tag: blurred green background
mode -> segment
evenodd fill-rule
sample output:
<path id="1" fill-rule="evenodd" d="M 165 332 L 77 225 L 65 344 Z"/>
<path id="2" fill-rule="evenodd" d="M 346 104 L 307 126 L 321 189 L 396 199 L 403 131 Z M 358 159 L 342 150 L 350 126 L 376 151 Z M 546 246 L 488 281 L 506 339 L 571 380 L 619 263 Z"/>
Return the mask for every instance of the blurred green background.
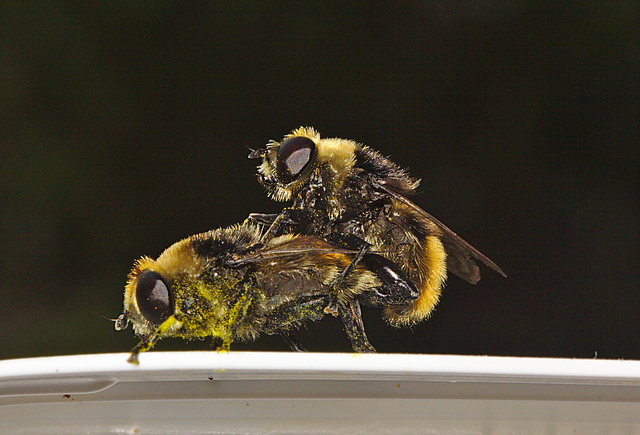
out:
<path id="1" fill-rule="evenodd" d="M 116 333 L 110 320 L 121 314 L 123 285 L 135 257 L 154 255 L 185 236 L 242 221 L 250 212 L 275 212 L 284 206 L 268 200 L 255 178 L 255 161 L 247 161 L 248 147 L 259 147 L 301 125 L 315 126 L 324 136 L 349 137 L 374 147 L 424 180 L 414 200 L 499 264 L 510 276 L 506 280 L 486 268 L 476 288 L 452 276 L 432 318 L 408 331 L 388 328 L 374 309 L 364 312 L 369 338 L 379 351 L 435 353 L 622 358 L 640 358 L 640 209 L 638 176 L 640 149 L 640 4 L 637 0 L 582 3 L 579 8 L 552 1 L 453 1 L 441 2 L 198 2 L 194 1 L 0 2 L 0 330 L 0 358 L 102 352 L 127 351 L 136 343 L 131 331 Z M 349 344 L 337 320 L 328 318 L 301 330 L 301 339 L 309 349 L 349 351 Z M 259 341 L 233 348 L 287 350 L 278 337 L 262 337 Z M 207 349 L 210 343 L 163 340 L 157 349 Z"/>

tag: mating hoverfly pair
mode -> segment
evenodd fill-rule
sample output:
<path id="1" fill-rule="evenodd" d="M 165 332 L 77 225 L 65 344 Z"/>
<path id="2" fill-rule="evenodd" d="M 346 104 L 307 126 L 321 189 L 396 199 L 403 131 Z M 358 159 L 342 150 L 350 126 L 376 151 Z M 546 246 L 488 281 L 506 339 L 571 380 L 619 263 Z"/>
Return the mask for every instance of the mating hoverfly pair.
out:
<path id="1" fill-rule="evenodd" d="M 169 247 L 155 260 L 145 256 L 135 263 L 125 288 L 124 312 L 115 322 L 116 330 L 122 330 L 131 322 L 141 341 L 132 351 L 130 362 L 136 362 L 139 352 L 149 350 L 162 337 L 181 337 L 187 339 L 211 337 L 218 349 L 229 349 L 231 343 L 238 340 L 253 340 L 260 334 L 280 334 L 293 350 L 305 350 L 294 337 L 294 330 L 306 320 L 318 320 L 329 314 L 340 318 L 355 352 L 375 352 L 367 338 L 361 315 L 361 305 L 380 307 L 386 320 L 393 326 L 410 326 L 428 317 L 438 301 L 448 271 L 473 284 L 480 279 L 478 261 L 506 276 L 497 265 L 407 198 L 416 191 L 419 181 L 375 150 L 350 140 L 333 138 L 323 139 L 313 128 L 298 128 L 280 142 L 270 141 L 265 148 L 252 151 L 248 158 L 263 160 L 258 169 L 258 178 L 272 199 L 293 202 L 279 214 L 251 214 L 244 223 L 192 236 Z"/>

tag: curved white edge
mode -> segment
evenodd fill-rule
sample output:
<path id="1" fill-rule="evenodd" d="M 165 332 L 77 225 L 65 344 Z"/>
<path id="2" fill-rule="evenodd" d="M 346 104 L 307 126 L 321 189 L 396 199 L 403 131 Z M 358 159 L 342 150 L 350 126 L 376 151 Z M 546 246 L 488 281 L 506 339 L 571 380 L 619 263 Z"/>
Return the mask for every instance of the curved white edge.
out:
<path id="1" fill-rule="evenodd" d="M 213 352 L 150 352 L 142 354 L 138 366 L 127 363 L 127 353 L 65 356 L 0 361 L 0 433 L 230 433 L 253 434 L 278 433 L 599 433 L 640 433 L 640 361 L 560 359 L 438 355 L 227 352 Z"/>
<path id="2" fill-rule="evenodd" d="M 140 355 L 140 365 L 127 363 L 128 353 L 80 355 L 17 359 L 0 361 L 0 385 L 25 379 L 51 378 L 69 377 L 99 379 L 112 379 L 120 381 L 154 378 L 168 380 L 183 380 L 206 373 L 217 378 L 274 379 L 398 379 L 425 380 L 434 379 L 452 381 L 528 382 L 554 384 L 585 384 L 640 385 L 640 361 L 630 360 L 564 359 L 480 356 L 396 354 L 303 353 L 287 352 L 234 352 L 195 351 L 191 352 L 148 352 Z"/>

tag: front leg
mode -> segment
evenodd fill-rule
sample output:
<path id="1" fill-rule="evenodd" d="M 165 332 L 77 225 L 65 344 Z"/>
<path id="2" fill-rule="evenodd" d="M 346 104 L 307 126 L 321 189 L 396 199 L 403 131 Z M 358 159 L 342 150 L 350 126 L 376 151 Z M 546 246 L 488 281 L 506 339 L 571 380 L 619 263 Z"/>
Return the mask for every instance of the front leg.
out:
<path id="1" fill-rule="evenodd" d="M 127 362 L 138 365 L 139 361 L 138 357 L 140 353 L 150 350 L 165 335 L 167 331 L 175 325 L 180 325 L 183 323 L 173 315 L 172 315 L 160 325 L 149 336 L 143 337 L 139 343 L 133 348 Z"/>
<path id="2" fill-rule="evenodd" d="M 280 214 L 271 214 L 253 213 L 249 215 L 245 222 L 254 223 L 266 228 L 268 228 L 262 237 L 263 241 L 285 234 L 292 233 L 303 233 L 311 219 L 308 213 L 302 210 L 289 208 L 285 208 Z"/>
<path id="3" fill-rule="evenodd" d="M 251 213 L 245 220 L 246 223 L 256 224 L 261 226 L 265 228 L 269 228 L 271 226 L 278 216 L 278 214 Z"/>

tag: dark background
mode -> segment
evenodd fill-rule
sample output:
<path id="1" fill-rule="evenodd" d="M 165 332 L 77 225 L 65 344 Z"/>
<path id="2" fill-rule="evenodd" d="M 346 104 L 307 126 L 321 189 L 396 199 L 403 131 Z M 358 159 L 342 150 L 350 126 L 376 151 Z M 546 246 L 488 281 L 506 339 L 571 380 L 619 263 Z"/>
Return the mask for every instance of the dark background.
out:
<path id="1" fill-rule="evenodd" d="M 255 178 L 255 161 L 248 161 L 248 147 L 259 147 L 301 125 L 315 126 L 323 135 L 355 139 L 381 151 L 422 179 L 421 192 L 414 200 L 499 264 L 510 275 L 506 280 L 486 268 L 476 288 L 452 276 L 431 319 L 407 331 L 387 327 L 374 309 L 364 313 L 370 340 L 381 352 L 404 352 L 640 359 L 640 265 L 638 165 L 640 154 L 640 2 L 582 2 L 578 9 L 551 1 L 480 1 L 434 2 L 140 2 L 1 2 L 0 16 L 0 358 L 63 354 L 126 351 L 136 342 L 130 331 L 116 333 L 110 320 L 121 313 L 123 285 L 135 257 L 155 255 L 182 237 L 243 220 L 251 212 L 275 212 L 284 206 L 268 200 Z M 312 350 L 347 351 L 351 348 L 337 320 L 327 318 L 302 330 L 302 341 Z M 287 350 L 278 337 L 264 337 L 256 342 L 233 348 Z M 163 340 L 157 349 L 207 349 L 210 343 Z"/>

